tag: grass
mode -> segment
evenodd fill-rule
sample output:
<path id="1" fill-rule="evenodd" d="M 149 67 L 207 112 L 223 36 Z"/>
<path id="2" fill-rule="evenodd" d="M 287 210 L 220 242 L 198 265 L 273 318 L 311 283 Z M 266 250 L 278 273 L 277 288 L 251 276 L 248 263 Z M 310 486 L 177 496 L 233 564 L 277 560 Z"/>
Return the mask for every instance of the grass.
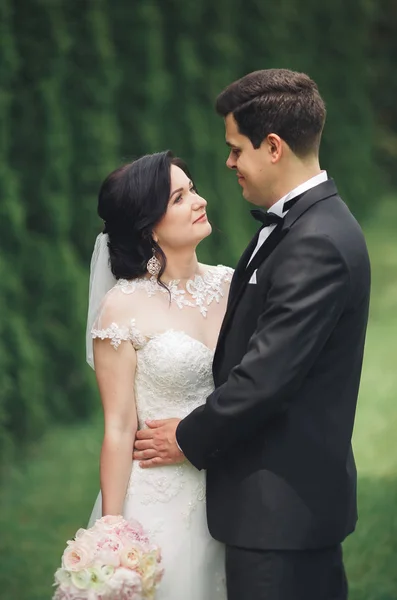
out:
<path id="1" fill-rule="evenodd" d="M 51 598 L 51 588 L 54 570 L 58 567 L 66 540 L 71 539 L 79 526 L 86 527 L 98 489 L 98 460 L 100 448 L 101 424 L 98 417 L 92 423 L 55 430 L 48 434 L 38 447 L 31 450 L 31 455 L 25 463 L 14 467 L 7 476 L 0 494 L 0 600 L 46 600 Z"/>
<path id="2" fill-rule="evenodd" d="M 373 296 L 363 375 L 354 438 L 354 446 L 359 472 L 359 522 L 357 530 L 344 544 L 346 562 L 350 584 L 350 600 L 395 600 L 397 595 L 397 456 L 395 440 L 397 433 L 397 415 L 395 392 L 397 385 L 396 355 L 397 321 L 397 242 L 393 241 L 397 220 L 397 207 L 392 202 L 384 204 L 366 232 L 373 268 Z M 31 452 L 24 462 L 13 466 L 2 483 L 0 494 L 0 600 L 50 600 L 53 573 L 58 565 L 65 541 L 71 538 L 79 526 L 85 527 L 98 490 L 98 461 L 101 431 L 101 418 L 97 417 L 90 422 L 77 426 L 53 430 Z"/>
<path id="3" fill-rule="evenodd" d="M 397 205 L 391 200 L 380 206 L 377 216 L 366 231 L 366 235 L 372 263 L 372 299 L 361 388 L 353 442 L 359 474 L 359 520 L 356 532 L 346 540 L 344 547 L 352 600 L 395 600 L 397 596 L 397 450 L 396 442 L 397 426 L 396 392 L 397 386 L 396 352 L 397 332 L 397 243 L 395 236 L 397 221 Z"/>

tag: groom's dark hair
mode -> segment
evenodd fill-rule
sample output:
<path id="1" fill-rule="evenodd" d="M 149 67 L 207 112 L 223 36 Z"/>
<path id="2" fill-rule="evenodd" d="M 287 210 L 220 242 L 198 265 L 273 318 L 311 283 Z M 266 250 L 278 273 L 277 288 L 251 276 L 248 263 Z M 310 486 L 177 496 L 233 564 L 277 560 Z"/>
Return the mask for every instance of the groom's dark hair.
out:
<path id="1" fill-rule="evenodd" d="M 297 156 L 303 157 L 309 154 L 318 152 L 326 114 L 326 109 L 315 82 L 306 74 L 284 69 L 266 69 L 250 73 L 229 85 L 218 97 L 216 101 L 216 110 L 223 118 L 232 113 L 241 133 L 249 138 L 254 148 L 259 148 L 262 142 L 271 132 L 280 136 Z"/>

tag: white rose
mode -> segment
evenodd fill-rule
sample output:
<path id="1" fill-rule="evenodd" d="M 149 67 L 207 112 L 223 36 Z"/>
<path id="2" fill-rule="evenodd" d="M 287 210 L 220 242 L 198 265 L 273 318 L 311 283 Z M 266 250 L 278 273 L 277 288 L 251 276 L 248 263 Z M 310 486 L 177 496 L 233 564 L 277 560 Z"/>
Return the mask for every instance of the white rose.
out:
<path id="1" fill-rule="evenodd" d="M 104 565 L 100 567 L 99 568 L 101 575 L 101 577 L 104 582 L 108 582 L 112 577 L 114 575 L 115 569 L 113 566 L 109 565 Z"/>
<path id="2" fill-rule="evenodd" d="M 58 568 L 56 572 L 55 573 L 55 580 L 57 584 L 62 585 L 62 584 L 66 585 L 70 583 L 71 579 L 71 573 L 67 570 L 63 568 Z"/>
<path id="3" fill-rule="evenodd" d="M 87 532 L 88 531 L 82 528 L 81 528 L 76 532 L 75 536 L 75 540 L 78 540 L 84 536 Z"/>
<path id="4" fill-rule="evenodd" d="M 80 590 L 86 590 L 90 587 L 91 579 L 91 574 L 88 570 L 84 569 L 82 570 L 73 572 L 71 576 L 71 580 L 73 585 Z"/>
<path id="5" fill-rule="evenodd" d="M 114 567 L 107 565 L 98 565 L 90 569 L 89 568 L 90 578 L 90 592 L 100 593 L 100 595 L 106 597 L 109 587 L 109 583 L 114 575 L 115 571 Z"/>

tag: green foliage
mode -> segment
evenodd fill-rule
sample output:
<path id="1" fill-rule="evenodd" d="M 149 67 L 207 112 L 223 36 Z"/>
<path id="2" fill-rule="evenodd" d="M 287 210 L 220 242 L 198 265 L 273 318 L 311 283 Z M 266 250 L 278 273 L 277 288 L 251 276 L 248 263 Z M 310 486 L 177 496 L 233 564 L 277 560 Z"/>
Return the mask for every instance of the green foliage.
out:
<path id="1" fill-rule="evenodd" d="M 93 377 L 83 358 L 89 259 L 94 240 L 101 227 L 96 215 L 96 197 L 101 180 L 121 163 L 145 153 L 171 148 L 189 163 L 201 194 L 207 198 L 215 233 L 200 246 L 200 257 L 207 262 L 219 262 L 234 265 L 254 228 L 233 177 L 224 166 L 226 151 L 222 121 L 213 110 L 215 96 L 231 81 L 254 69 L 280 66 L 306 71 L 316 79 L 328 105 L 328 122 L 324 134 L 322 164 L 336 180 L 348 203 L 362 218 L 378 183 L 373 154 L 373 126 L 375 115 L 370 93 L 374 86 L 371 35 L 386 26 L 385 18 L 371 0 L 335 0 L 330 4 L 307 0 L 304 7 L 292 0 L 268 3 L 257 0 L 235 0 L 232 11 L 227 0 L 204 0 L 187 4 L 184 0 L 89 1 L 43 0 L 3 0 L 0 4 L 0 307 L 3 318 L 0 325 L 0 457 L 10 456 L 14 441 L 20 446 L 37 438 L 53 420 L 71 420 L 87 416 L 98 401 Z M 391 122 L 390 107 L 382 104 L 383 123 Z"/>
<path id="2" fill-rule="evenodd" d="M 397 95 L 397 79 L 395 75 L 395 62 L 397 54 L 397 3 L 393 0 L 379 0 L 375 2 L 371 2 L 372 16 L 372 32 L 371 37 L 372 51 L 368 66 L 370 73 L 372 102 L 376 110 L 376 133 L 374 140 L 376 161 L 386 176 L 389 184 L 395 189 L 397 182 L 397 171 L 395 167 L 397 158 L 397 115 L 395 99 Z"/>

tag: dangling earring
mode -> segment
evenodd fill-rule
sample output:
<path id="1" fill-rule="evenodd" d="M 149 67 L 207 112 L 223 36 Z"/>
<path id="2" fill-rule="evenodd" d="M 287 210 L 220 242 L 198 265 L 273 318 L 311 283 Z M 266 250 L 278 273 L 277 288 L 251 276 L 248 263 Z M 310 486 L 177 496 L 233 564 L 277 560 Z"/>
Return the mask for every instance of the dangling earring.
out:
<path id="1" fill-rule="evenodd" d="M 147 264 L 147 270 L 152 277 L 157 277 L 161 270 L 161 264 L 160 262 L 155 255 L 155 251 L 154 249 L 152 250 L 153 254 L 152 258 L 150 258 Z"/>

